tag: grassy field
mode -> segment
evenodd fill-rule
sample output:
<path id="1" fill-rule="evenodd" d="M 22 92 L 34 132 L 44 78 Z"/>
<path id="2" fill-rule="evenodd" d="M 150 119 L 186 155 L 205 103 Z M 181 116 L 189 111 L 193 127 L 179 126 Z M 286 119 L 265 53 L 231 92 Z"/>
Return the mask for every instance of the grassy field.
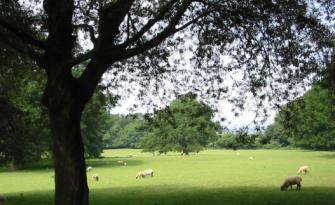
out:
<path id="1" fill-rule="evenodd" d="M 103 159 L 95 160 L 88 160 L 87 164 L 93 166 L 93 170 L 88 175 L 88 181 L 90 189 L 90 200 L 92 205 L 136 205 L 143 204 L 147 205 L 220 204 L 245 205 L 249 204 L 256 205 L 283 205 L 287 204 L 302 205 L 335 205 L 335 152 L 318 152 L 294 150 L 241 150 L 237 151 L 219 150 L 207 150 L 196 155 L 182 156 L 173 153 L 162 156 L 154 156 L 148 153 L 143 153 L 138 150 L 106 150 Z M 46 205 L 53 204 L 53 170 L 49 168 L 47 164 L 43 164 L 33 169 L 9 172 L 0 168 L 0 194 L 5 194 L 8 198 L 5 205 L 23 205 L 27 204 L 38 205 Z M 278 189 L 285 177 L 295 175 L 297 170 L 300 165 L 309 165 L 311 169 L 310 174 L 303 176 L 302 191 L 291 190 L 283 192 Z M 156 175 L 152 178 L 135 179 L 135 175 L 139 171 L 148 168 L 154 169 Z M 100 181 L 96 182 L 90 177 L 94 173 L 100 174 Z M 127 162 L 128 166 L 123 166 L 116 164 L 119 159 Z"/>

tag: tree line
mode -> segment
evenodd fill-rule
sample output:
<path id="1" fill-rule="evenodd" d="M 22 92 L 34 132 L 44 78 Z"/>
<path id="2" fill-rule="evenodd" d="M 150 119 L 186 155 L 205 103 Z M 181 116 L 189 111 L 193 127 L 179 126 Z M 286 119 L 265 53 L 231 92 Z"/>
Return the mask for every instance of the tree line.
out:
<path id="1" fill-rule="evenodd" d="M 173 150 L 187 155 L 191 152 L 198 152 L 205 148 L 245 149 L 268 148 L 299 147 L 307 149 L 324 150 L 335 150 L 335 125 L 334 121 L 335 111 L 334 105 L 335 97 L 333 90 L 326 89 L 323 82 L 319 82 L 301 97 L 281 107 L 275 118 L 274 123 L 268 126 L 264 130 L 251 134 L 245 130 L 231 131 L 223 129 L 218 122 L 213 121 L 214 111 L 211 107 L 198 100 L 195 94 L 189 93 L 179 96 L 168 106 L 151 114 L 143 114 L 113 115 L 109 113 L 109 108 L 115 106 L 116 98 L 105 92 L 99 87 L 83 112 L 81 126 L 86 157 L 100 157 L 103 149 L 114 148 L 137 148 L 147 152 L 163 154 Z M 0 74 L 0 80 L 5 89 L 1 89 L 0 104 L 2 111 L 0 117 L 1 126 L 0 145 L 0 163 L 10 163 L 17 168 L 21 168 L 44 157 L 51 157 L 50 131 L 48 127 L 47 113 L 40 105 L 40 100 L 44 86 L 36 81 L 45 74 L 37 70 L 30 74 L 25 66 L 35 66 L 25 59 L 18 63 L 6 58 L 9 64 L 3 65 L 2 70 L 7 71 Z M 10 72 L 18 72 L 10 67 L 14 65 L 23 68 L 15 76 Z M 2 53 L 3 57 L 10 54 Z"/>

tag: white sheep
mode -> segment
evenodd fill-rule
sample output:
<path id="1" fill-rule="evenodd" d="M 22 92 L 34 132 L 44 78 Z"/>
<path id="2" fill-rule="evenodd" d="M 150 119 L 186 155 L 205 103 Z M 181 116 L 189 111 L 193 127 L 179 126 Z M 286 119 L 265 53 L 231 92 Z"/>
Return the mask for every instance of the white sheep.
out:
<path id="1" fill-rule="evenodd" d="M 297 174 L 304 174 L 302 173 L 307 174 L 308 170 L 309 172 L 309 167 L 305 165 L 303 166 L 302 166 L 298 169 Z"/>
<path id="2" fill-rule="evenodd" d="M 252 160 L 255 158 L 252 156 L 250 156 L 249 159 Z"/>
<path id="3" fill-rule="evenodd" d="M 92 176 L 93 180 L 98 181 L 99 181 L 99 177 L 98 174 L 93 174 Z"/>
<path id="4" fill-rule="evenodd" d="M 149 176 L 153 177 L 154 173 L 153 169 L 147 169 L 143 171 L 139 171 L 136 175 L 136 179 L 141 178 L 146 178 L 144 177 Z"/>
<path id="5" fill-rule="evenodd" d="M 146 177 L 146 173 L 143 171 L 139 171 L 136 175 L 136 179 L 141 178 L 145 178 Z"/>
<path id="6" fill-rule="evenodd" d="M 116 162 L 121 165 L 127 166 L 127 162 L 120 160 Z"/>
<path id="7" fill-rule="evenodd" d="M 145 171 L 144 169 L 144 174 L 145 172 L 146 176 L 150 176 L 153 177 L 154 173 L 153 169 L 146 169 Z"/>
<path id="8" fill-rule="evenodd" d="M 283 191 L 288 189 L 289 186 L 292 190 L 292 185 L 297 185 L 297 190 L 301 190 L 301 186 L 302 178 L 299 176 L 294 176 L 286 178 L 284 182 L 283 183 L 280 188 L 281 188 L 282 192 Z"/>
<path id="9" fill-rule="evenodd" d="M 88 172 L 90 172 L 92 169 L 91 165 L 90 167 L 89 165 L 86 170 Z"/>

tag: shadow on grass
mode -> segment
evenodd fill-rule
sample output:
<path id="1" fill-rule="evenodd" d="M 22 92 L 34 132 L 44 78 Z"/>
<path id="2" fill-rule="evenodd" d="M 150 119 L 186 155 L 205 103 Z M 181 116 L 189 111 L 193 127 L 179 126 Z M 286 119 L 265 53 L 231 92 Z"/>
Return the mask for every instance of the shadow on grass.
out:
<path id="1" fill-rule="evenodd" d="M 87 159 L 86 161 L 86 165 L 89 166 L 96 167 L 94 168 L 101 167 L 99 168 L 108 167 L 116 167 L 125 166 L 116 162 L 120 160 L 127 162 L 127 166 L 137 166 L 144 163 L 142 160 L 137 160 L 130 158 L 121 158 L 107 157 L 103 157 L 105 158 L 91 159 Z M 17 172 L 30 170 L 33 171 L 48 171 L 53 169 L 53 164 L 51 160 L 45 160 L 38 162 L 30 165 L 30 166 L 23 168 L 24 169 L 13 170 L 7 167 L 0 167 L 0 172 Z"/>
<path id="2" fill-rule="evenodd" d="M 86 162 L 87 166 L 98 167 L 117 167 L 124 166 L 123 164 L 119 164 L 118 162 L 119 160 L 123 161 L 127 163 L 127 166 L 137 166 L 144 163 L 142 160 L 138 160 L 126 158 L 118 158 L 104 157 L 106 158 L 94 159 L 90 159 L 86 160 Z"/>
<path id="3" fill-rule="evenodd" d="M 90 190 L 90 204 L 93 205 L 188 205 L 205 205 L 209 204 L 214 205 L 266 205 L 333 205 L 335 200 L 335 192 L 334 187 L 307 187 L 300 191 L 293 190 L 285 191 L 280 191 L 278 187 L 236 187 L 214 188 L 191 187 L 185 186 L 163 185 L 161 186 L 151 186 L 123 187 L 103 189 L 96 189 Z M 49 205 L 53 204 L 53 191 L 43 191 L 41 192 L 32 192 L 20 194 L 14 193 L 8 195 L 8 201 L 4 204 L 9 205 L 26 205 L 30 204 L 39 205 Z"/>
<path id="4" fill-rule="evenodd" d="M 335 159 L 335 153 L 329 153 L 331 154 L 326 154 L 319 156 L 322 158 L 331 159 Z"/>
<path id="5" fill-rule="evenodd" d="M 35 163 L 31 163 L 28 165 L 22 168 L 18 169 L 14 169 L 9 165 L 0 167 L 0 172 L 17 172 L 31 170 L 35 170 L 33 171 L 40 170 L 44 170 L 53 169 L 53 164 L 52 160 L 48 159 L 46 159 Z"/>

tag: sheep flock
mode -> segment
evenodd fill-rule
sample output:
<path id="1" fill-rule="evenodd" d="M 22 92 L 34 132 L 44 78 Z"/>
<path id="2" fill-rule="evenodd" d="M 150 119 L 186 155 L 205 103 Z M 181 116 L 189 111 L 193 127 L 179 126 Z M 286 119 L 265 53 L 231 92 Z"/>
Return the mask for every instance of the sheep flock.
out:
<path id="1" fill-rule="evenodd" d="M 301 187 L 302 177 L 298 176 L 292 176 L 286 178 L 280 187 L 280 190 L 284 191 L 288 189 L 290 187 L 292 190 L 292 186 L 295 185 L 297 190 L 301 190 Z M 147 169 L 137 172 L 136 177 L 134 178 L 138 179 L 145 178 L 149 176 L 152 177 L 154 176 L 154 172 L 153 169 Z M 297 172 L 298 175 L 305 174 L 306 176 L 310 169 L 309 166 L 305 165 L 300 167 L 299 168 Z M 95 173 L 93 174 L 92 175 L 92 179 L 95 181 L 99 181 L 99 175 Z M 127 166 L 127 162 L 123 161 L 120 160 L 116 162 L 120 165 Z M 86 170 L 88 172 L 89 172 L 93 169 L 92 166 L 88 166 Z M 4 201 L 5 199 L 4 197 L 0 195 L 0 201 Z M 253 157 L 249 157 L 249 159 L 253 159 Z"/>

